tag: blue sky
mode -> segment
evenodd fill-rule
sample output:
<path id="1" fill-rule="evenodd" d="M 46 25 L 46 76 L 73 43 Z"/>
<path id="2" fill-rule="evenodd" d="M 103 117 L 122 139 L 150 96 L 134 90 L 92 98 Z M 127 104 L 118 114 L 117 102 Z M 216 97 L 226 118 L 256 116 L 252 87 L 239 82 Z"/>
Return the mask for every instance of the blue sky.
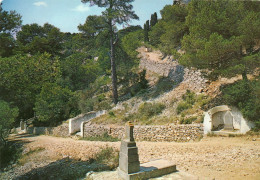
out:
<path id="1" fill-rule="evenodd" d="M 47 22 L 59 28 L 63 32 L 78 32 L 77 26 L 84 23 L 87 16 L 92 15 L 100 15 L 103 9 L 96 6 L 89 7 L 89 4 L 84 5 L 80 0 L 0 0 L 3 4 L 2 6 L 5 11 L 14 10 L 22 15 L 23 24 L 27 24 L 38 23 L 40 26 Z M 135 21 L 130 22 L 131 25 L 139 25 L 143 26 L 146 20 L 150 19 L 152 13 L 156 12 L 160 18 L 160 11 L 164 6 L 168 4 L 172 4 L 173 0 L 135 0 L 133 4 L 134 10 L 141 20 Z"/>

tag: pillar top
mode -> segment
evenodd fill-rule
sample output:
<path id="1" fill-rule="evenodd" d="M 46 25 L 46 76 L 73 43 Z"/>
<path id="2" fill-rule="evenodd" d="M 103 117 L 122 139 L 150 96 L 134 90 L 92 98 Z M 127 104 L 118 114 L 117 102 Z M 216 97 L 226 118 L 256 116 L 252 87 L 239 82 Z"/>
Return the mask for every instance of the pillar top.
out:
<path id="1" fill-rule="evenodd" d="M 129 120 L 126 124 L 126 126 L 134 127 L 133 126 L 135 125 L 130 121 Z"/>

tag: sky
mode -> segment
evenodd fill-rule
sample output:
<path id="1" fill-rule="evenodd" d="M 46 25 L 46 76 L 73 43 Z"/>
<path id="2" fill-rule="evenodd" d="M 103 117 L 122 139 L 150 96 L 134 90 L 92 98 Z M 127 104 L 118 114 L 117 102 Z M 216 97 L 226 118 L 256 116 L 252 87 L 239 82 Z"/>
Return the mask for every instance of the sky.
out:
<path id="1" fill-rule="evenodd" d="M 101 15 L 101 13 L 104 9 L 94 6 L 90 7 L 89 4 L 85 4 L 81 3 L 81 0 L 0 0 L 3 4 L 2 3 L 2 8 L 7 11 L 14 10 L 22 16 L 23 25 L 28 24 L 36 23 L 40 25 L 47 23 L 51 24 L 59 28 L 63 32 L 72 32 L 70 33 L 78 32 L 77 26 L 84 23 L 88 15 Z M 173 0 L 135 0 L 132 4 L 134 8 L 135 13 L 139 16 L 139 21 L 134 20 L 128 24 L 133 25 L 139 25 L 143 26 L 146 20 L 150 19 L 152 13 L 157 12 L 158 18 L 160 18 L 160 11 L 164 6 L 168 4 L 172 4 Z"/>

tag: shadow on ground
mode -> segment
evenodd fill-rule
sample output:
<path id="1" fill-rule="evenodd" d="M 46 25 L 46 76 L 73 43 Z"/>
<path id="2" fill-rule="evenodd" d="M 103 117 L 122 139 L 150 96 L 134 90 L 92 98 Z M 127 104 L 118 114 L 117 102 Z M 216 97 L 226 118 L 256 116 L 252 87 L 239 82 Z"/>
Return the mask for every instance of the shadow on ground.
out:
<path id="1" fill-rule="evenodd" d="M 14 135 L 10 138 L 7 141 L 6 145 L 4 145 L 0 146 L 0 172 L 5 168 L 14 163 L 18 160 L 21 155 L 23 150 L 23 146 L 28 143 L 29 143 L 29 141 L 21 140 L 21 138 L 26 137 L 31 137 L 31 135 L 27 134 L 22 134 L 20 135 Z"/>
<path id="2" fill-rule="evenodd" d="M 74 180 L 86 177 L 86 173 L 90 171 L 94 171 L 109 170 L 109 167 L 105 165 L 93 163 L 90 163 L 94 161 L 95 160 L 85 161 L 78 161 L 73 159 L 66 158 L 59 160 L 49 164 L 43 167 L 41 167 L 34 169 L 22 175 L 15 178 L 13 179 L 18 180 L 58 180 Z"/>

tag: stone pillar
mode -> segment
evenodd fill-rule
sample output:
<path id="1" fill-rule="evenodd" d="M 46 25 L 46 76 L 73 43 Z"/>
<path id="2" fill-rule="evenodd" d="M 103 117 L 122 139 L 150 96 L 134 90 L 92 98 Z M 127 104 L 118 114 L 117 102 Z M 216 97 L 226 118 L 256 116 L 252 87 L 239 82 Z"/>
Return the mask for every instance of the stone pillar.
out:
<path id="1" fill-rule="evenodd" d="M 126 128 L 126 132 L 124 140 L 121 141 L 121 144 L 119 158 L 119 165 L 118 174 L 121 178 L 126 179 L 127 176 L 128 178 L 128 174 L 136 173 L 140 171 L 140 165 L 138 153 L 138 149 L 134 140 L 133 132 L 134 126 L 131 122 L 127 122 L 125 128 Z"/>
<path id="2" fill-rule="evenodd" d="M 20 121 L 20 126 L 21 130 L 24 130 L 24 123 L 25 125 L 24 121 Z"/>

